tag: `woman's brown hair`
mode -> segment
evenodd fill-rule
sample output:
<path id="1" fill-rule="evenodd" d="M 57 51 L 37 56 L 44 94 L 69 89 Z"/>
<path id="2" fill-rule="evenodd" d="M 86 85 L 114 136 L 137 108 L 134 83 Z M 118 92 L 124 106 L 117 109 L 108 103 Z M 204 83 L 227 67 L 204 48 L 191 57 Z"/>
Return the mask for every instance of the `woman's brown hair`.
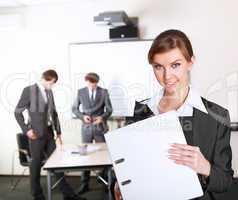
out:
<path id="1" fill-rule="evenodd" d="M 158 35 L 154 40 L 148 54 L 148 60 L 151 65 L 152 65 L 155 54 L 161 53 L 165 53 L 173 49 L 178 48 L 179 48 L 183 55 L 187 61 L 191 61 L 191 58 L 194 56 L 193 51 L 191 43 L 187 36 L 182 31 L 176 30 L 171 29 L 163 32 Z"/>

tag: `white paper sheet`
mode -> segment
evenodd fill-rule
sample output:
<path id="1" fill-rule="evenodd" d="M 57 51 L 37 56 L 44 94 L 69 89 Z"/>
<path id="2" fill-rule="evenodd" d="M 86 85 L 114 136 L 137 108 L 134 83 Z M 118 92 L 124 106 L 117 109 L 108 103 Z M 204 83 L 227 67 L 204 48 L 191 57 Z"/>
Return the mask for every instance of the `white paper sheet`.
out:
<path id="1" fill-rule="evenodd" d="M 124 200 L 172 200 L 184 200 L 193 198 L 204 195 L 196 173 L 188 167 L 175 164 L 175 163 L 167 158 L 168 150 L 171 143 L 186 143 L 186 141 L 181 127 L 176 112 L 169 112 L 164 114 L 146 119 L 144 120 L 110 132 L 105 135 L 106 140 L 111 156 L 121 192 Z M 118 164 L 114 162 L 123 158 L 125 160 Z M 131 182 L 125 185 L 121 184 L 126 180 L 130 180 Z"/>
<path id="2" fill-rule="evenodd" d="M 70 157 L 81 156 L 85 157 L 88 154 L 95 152 L 100 150 L 101 148 L 100 146 L 96 146 L 88 145 L 87 148 L 86 153 L 87 151 L 86 155 L 81 155 L 80 154 L 79 146 L 77 145 L 71 145 L 70 147 L 66 148 L 62 147 L 64 148 L 61 150 L 63 153 L 64 157 Z"/>

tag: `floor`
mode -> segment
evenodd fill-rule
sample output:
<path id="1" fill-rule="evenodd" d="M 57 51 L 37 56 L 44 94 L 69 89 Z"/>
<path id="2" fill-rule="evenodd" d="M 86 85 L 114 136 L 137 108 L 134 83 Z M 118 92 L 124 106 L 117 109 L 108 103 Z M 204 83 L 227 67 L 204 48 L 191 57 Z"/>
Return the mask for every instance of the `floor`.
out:
<path id="1" fill-rule="evenodd" d="M 11 191 L 11 176 L 0 176 L 0 200 L 30 200 L 32 199 L 30 193 L 29 177 L 25 176 L 26 177 L 21 177 L 22 178 L 18 185 L 17 186 L 14 191 Z M 84 194 L 83 197 L 87 198 L 87 200 L 106 200 L 107 198 L 107 192 L 103 184 L 99 182 L 96 178 L 92 177 L 91 179 L 90 186 L 90 191 Z M 75 190 L 76 192 L 80 184 L 80 177 L 67 177 L 67 180 Z M 53 191 L 53 200 L 61 200 L 63 199 L 61 194 L 57 187 Z M 42 185 L 44 192 L 45 190 L 45 195 L 47 194 L 46 189 L 46 177 L 42 177 L 41 180 Z M 14 182 L 19 178 L 19 177 L 14 177 Z"/>

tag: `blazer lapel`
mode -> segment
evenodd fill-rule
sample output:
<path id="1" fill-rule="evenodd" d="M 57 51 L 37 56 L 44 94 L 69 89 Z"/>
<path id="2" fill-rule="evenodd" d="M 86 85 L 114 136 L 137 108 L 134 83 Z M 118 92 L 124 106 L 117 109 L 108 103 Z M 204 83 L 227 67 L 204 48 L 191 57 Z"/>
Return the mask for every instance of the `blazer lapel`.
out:
<path id="1" fill-rule="evenodd" d="M 40 89 L 38 85 L 36 84 L 35 84 L 37 89 L 37 93 L 39 102 L 44 102 L 42 103 L 46 104 L 46 102 Z"/>
<path id="2" fill-rule="evenodd" d="M 193 121 L 193 142 L 195 146 L 199 146 L 199 147 L 202 152 L 204 156 L 209 155 L 210 151 L 212 151 L 212 147 L 215 140 L 217 128 L 217 125 L 216 120 L 215 120 L 209 115 L 195 108 L 193 110 L 194 114 L 192 115 L 194 116 Z"/>
<path id="3" fill-rule="evenodd" d="M 40 112 L 44 112 L 45 111 L 45 107 L 46 103 L 44 99 L 41 91 L 37 84 L 35 84 L 37 97 L 36 98 L 38 110 Z"/>
<path id="4" fill-rule="evenodd" d="M 94 100 L 94 104 L 92 105 L 95 105 L 95 103 L 99 103 L 100 101 L 101 94 L 101 90 L 98 86 L 96 89 L 96 95 Z"/>
<path id="5" fill-rule="evenodd" d="M 90 90 L 86 87 L 85 86 L 84 93 L 84 97 L 86 101 L 84 102 L 88 102 L 89 106 L 90 104 L 89 91 Z"/>

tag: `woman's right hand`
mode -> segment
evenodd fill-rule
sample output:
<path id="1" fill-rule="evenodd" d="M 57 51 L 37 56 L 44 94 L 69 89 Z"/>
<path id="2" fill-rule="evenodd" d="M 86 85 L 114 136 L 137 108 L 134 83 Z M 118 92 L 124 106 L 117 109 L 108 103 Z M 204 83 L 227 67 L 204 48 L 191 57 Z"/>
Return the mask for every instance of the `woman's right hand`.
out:
<path id="1" fill-rule="evenodd" d="M 114 190 L 115 200 L 122 200 L 122 195 L 119 188 L 118 182 L 117 181 L 114 187 Z"/>

